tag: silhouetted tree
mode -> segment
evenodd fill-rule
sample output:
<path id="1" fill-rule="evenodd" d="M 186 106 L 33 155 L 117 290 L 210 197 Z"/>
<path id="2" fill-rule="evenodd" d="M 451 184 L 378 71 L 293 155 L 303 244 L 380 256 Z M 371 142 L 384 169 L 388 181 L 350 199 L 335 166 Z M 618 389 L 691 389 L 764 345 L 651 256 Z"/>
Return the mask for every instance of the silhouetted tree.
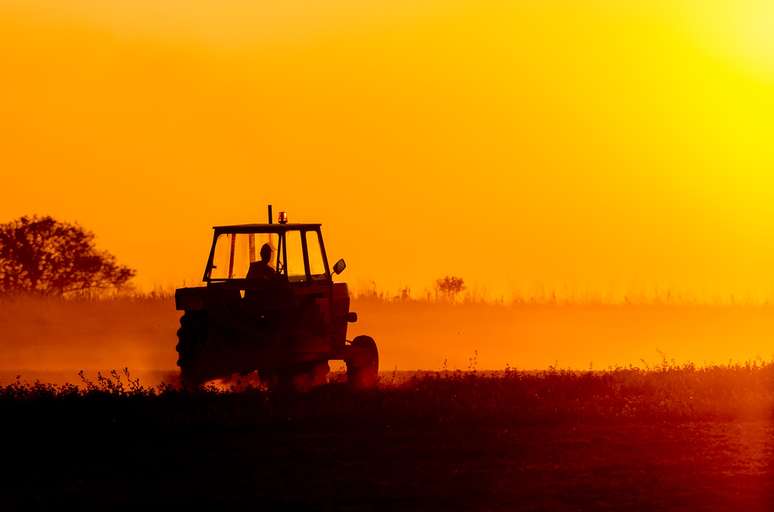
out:
<path id="1" fill-rule="evenodd" d="M 464 281 L 462 278 L 453 276 L 447 276 L 436 280 L 436 287 L 438 291 L 449 299 L 453 299 L 456 295 L 465 289 Z"/>
<path id="2" fill-rule="evenodd" d="M 29 293 L 48 295 L 61 295 L 72 292 L 82 292 L 98 289 L 116 288 L 126 284 L 136 273 L 133 269 L 117 264 L 114 256 L 106 252 L 97 250 L 94 245 L 94 234 L 76 225 L 58 221 L 51 217 L 24 216 L 11 222 L 0 225 L 0 294 Z"/>

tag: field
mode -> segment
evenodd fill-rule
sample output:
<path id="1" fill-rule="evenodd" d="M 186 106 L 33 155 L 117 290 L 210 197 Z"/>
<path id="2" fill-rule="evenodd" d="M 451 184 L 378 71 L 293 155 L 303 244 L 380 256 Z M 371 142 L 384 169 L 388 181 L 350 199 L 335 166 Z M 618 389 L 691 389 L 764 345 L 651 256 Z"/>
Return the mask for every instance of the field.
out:
<path id="1" fill-rule="evenodd" d="M 5 442 L 0 489 L 4 502 L 14 507 L 50 508 L 57 506 L 244 506 L 267 510 L 766 510 L 774 506 L 774 365 L 698 368 L 665 366 L 649 370 L 509 372 L 487 375 L 475 371 L 426 374 L 395 385 L 387 382 L 375 392 L 358 394 L 335 382 L 308 394 L 286 395 L 253 390 L 184 393 L 171 388 L 149 389 L 118 374 L 79 387 L 13 384 L 0 389 L 0 414 Z"/>
<path id="2" fill-rule="evenodd" d="M 770 335 L 774 330 L 774 307 L 768 305 L 572 304 L 538 303 L 503 304 L 396 301 L 361 296 L 353 303 L 361 318 L 351 334 L 372 333 L 380 343 L 383 373 L 379 390 L 353 394 L 334 373 L 331 383 L 307 394 L 291 395 L 221 385 L 192 395 L 175 389 L 174 345 L 178 316 L 167 295 L 96 300 L 18 299 L 4 302 L 0 311 L 0 433 L 4 441 L 0 493 L 3 509 L 73 507 L 181 506 L 222 508 L 233 505 L 275 510 L 774 510 L 774 364 L 770 363 Z M 109 374 L 109 369 L 129 366 L 132 372 Z"/>

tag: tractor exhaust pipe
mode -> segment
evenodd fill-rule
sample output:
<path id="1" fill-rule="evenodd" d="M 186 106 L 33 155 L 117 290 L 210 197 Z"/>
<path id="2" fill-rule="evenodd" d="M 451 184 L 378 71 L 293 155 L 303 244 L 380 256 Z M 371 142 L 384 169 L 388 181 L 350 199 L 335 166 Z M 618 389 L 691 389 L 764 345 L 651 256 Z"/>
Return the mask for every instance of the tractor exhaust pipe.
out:
<path id="1" fill-rule="evenodd" d="M 272 206 L 270 203 L 268 206 L 268 223 L 270 224 L 274 223 L 273 222 Z"/>

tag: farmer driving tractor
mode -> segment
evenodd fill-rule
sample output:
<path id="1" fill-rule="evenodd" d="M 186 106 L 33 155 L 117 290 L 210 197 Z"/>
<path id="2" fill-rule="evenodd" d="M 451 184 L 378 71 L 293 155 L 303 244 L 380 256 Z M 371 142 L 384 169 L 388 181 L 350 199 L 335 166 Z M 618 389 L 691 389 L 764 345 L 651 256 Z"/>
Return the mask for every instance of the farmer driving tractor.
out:
<path id="1" fill-rule="evenodd" d="M 267 243 L 262 245 L 260 252 L 260 260 L 250 264 L 248 272 L 246 276 L 247 279 L 271 279 L 276 276 L 276 272 L 270 265 L 271 257 L 273 252 L 271 246 Z"/>

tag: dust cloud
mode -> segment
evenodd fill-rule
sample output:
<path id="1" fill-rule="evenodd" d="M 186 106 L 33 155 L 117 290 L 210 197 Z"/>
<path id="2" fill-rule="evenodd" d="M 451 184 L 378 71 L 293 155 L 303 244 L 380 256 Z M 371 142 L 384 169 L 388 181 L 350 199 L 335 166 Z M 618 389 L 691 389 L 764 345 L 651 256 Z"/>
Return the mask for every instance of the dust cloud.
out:
<path id="1" fill-rule="evenodd" d="M 501 370 L 507 367 L 530 370 L 554 367 L 573 369 L 603 369 L 613 366 L 656 366 L 664 361 L 702 365 L 772 359 L 771 335 L 774 331 L 774 306 L 672 305 L 453 304 L 440 302 L 355 299 L 351 308 L 358 313 L 359 321 L 350 326 L 349 337 L 367 333 L 375 338 L 380 348 L 381 368 L 383 372 L 422 370 Z M 170 297 L 146 297 L 103 300 L 17 299 L 0 302 L 0 382 L 19 376 L 57 382 L 78 382 L 77 372 L 129 368 L 133 375 L 156 382 L 176 372 L 176 332 L 180 315 Z"/>

